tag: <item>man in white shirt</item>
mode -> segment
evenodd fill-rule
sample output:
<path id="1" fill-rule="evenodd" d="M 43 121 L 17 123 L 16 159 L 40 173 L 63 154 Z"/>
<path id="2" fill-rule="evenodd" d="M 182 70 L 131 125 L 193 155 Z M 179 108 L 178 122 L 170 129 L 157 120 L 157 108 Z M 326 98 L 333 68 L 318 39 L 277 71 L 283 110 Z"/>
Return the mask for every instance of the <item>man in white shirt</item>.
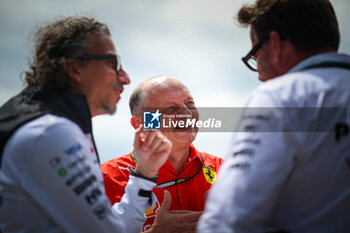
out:
<path id="1" fill-rule="evenodd" d="M 257 0 L 254 4 L 242 6 L 238 14 L 238 22 L 244 26 L 250 26 L 250 35 L 253 48 L 242 60 L 250 69 L 258 72 L 259 80 L 266 82 L 253 92 L 243 113 L 236 132 L 233 137 L 229 153 L 210 194 L 198 226 L 198 232 L 305 232 L 309 233 L 336 232 L 350 232 L 350 110 L 350 56 L 337 53 L 340 38 L 337 20 L 331 3 L 327 0 L 309 0 L 305 1 L 291 0 Z"/>
<path id="2" fill-rule="evenodd" d="M 140 126 L 136 131 L 134 145 L 137 151 L 137 158 L 138 165 L 135 170 L 130 170 L 130 178 L 126 188 L 126 192 L 121 201 L 112 207 L 105 194 L 103 179 L 99 167 L 99 160 L 92 133 L 91 117 L 101 114 L 114 114 L 124 86 L 130 83 L 129 77 L 121 66 L 120 59 L 106 25 L 92 18 L 82 17 L 65 17 L 45 25 L 38 29 L 34 37 L 35 53 L 26 74 L 26 88 L 19 94 L 11 99 L 0 108 L 0 232 L 89 232 L 93 233 L 114 232 L 139 232 L 145 220 L 144 212 L 149 206 L 153 206 L 155 197 L 151 190 L 156 186 L 157 171 L 167 159 L 171 149 L 171 142 L 159 132 L 143 132 Z"/>

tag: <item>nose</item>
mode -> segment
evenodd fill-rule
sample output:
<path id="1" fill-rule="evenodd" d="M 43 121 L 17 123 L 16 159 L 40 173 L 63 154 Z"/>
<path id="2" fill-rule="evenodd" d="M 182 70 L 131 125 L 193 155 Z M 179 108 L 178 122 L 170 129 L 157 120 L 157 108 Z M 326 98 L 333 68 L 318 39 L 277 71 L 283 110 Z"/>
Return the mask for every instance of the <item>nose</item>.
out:
<path id="1" fill-rule="evenodd" d="M 117 72 L 117 76 L 118 82 L 124 85 L 128 85 L 130 84 L 130 80 L 129 76 L 123 68 L 122 68 Z"/>
<path id="2" fill-rule="evenodd" d="M 185 104 L 181 107 L 180 112 L 180 114 L 185 115 L 191 117 L 192 117 L 193 113 L 190 108 L 187 108 L 189 107 Z"/>
<path id="3" fill-rule="evenodd" d="M 185 114 L 189 115 L 192 119 L 197 119 L 198 121 L 199 117 L 199 113 L 198 110 L 196 106 L 192 106 L 190 107 L 186 105 L 184 105 L 183 110 L 184 108 L 183 112 L 187 112 Z"/>

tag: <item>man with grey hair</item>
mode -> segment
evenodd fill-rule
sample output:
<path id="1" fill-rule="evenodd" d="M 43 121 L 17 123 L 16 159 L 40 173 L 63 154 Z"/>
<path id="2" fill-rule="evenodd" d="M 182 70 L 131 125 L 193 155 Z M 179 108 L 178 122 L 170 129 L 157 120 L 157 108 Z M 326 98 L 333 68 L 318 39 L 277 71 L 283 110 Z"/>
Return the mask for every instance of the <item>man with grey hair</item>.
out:
<path id="1" fill-rule="evenodd" d="M 158 170 L 167 159 L 171 148 L 171 142 L 159 132 L 142 132 L 142 126 L 136 130 L 134 144 L 137 154 L 138 166 L 130 171 L 130 175 L 125 194 L 119 203 L 112 207 L 105 194 L 103 178 L 99 169 L 99 159 L 92 135 L 91 117 L 102 114 L 114 114 L 124 86 L 130 83 L 129 77 L 121 66 L 120 59 L 106 25 L 92 18 L 82 17 L 65 17 L 40 27 L 35 35 L 35 53 L 30 65 L 30 69 L 26 74 L 26 88 L 19 94 L 11 99 L 0 108 L 0 225 L 1 232 L 26 232 L 30 233 L 45 232 L 82 232 L 86 233 L 139 232 L 145 220 L 144 211 L 156 201 L 152 190 L 156 183 Z"/>
<path id="2" fill-rule="evenodd" d="M 196 137 L 198 128 L 192 127 L 179 127 L 173 126 L 167 129 L 161 128 L 162 133 L 171 141 L 173 146 L 168 159 L 165 163 L 159 170 L 159 178 L 154 192 L 157 198 L 155 205 L 146 211 L 147 219 L 143 229 L 149 232 L 194 232 L 197 221 L 203 209 L 206 194 L 215 180 L 216 174 L 223 160 L 217 157 L 207 153 L 198 151 L 192 144 Z M 129 104 L 132 115 L 131 120 L 132 126 L 136 129 L 144 123 L 143 112 L 150 108 L 159 110 L 155 114 L 159 113 L 164 118 L 168 117 L 176 122 L 186 118 L 191 119 L 198 119 L 198 112 L 191 94 L 188 88 L 180 80 L 167 76 L 159 76 L 149 79 L 143 82 L 136 87 L 131 95 Z M 138 152 L 135 147 L 131 153 L 111 160 L 101 165 L 101 170 L 103 174 L 106 186 L 106 193 L 112 203 L 119 202 L 124 192 L 125 185 L 129 178 L 129 173 L 128 168 L 137 166 L 138 162 L 137 155 Z"/>

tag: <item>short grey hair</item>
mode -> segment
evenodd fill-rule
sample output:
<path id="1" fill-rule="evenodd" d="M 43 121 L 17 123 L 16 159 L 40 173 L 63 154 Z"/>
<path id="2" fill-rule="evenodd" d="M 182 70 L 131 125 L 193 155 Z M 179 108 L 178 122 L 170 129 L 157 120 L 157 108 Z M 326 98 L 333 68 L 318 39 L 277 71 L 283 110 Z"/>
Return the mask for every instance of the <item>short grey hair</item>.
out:
<path id="1" fill-rule="evenodd" d="M 134 116 L 140 116 L 141 112 L 140 113 L 140 108 L 141 100 L 143 99 L 144 95 L 144 89 L 143 91 L 142 85 L 138 85 L 133 91 L 130 97 L 129 101 L 129 105 L 131 113 Z"/>
<path id="2" fill-rule="evenodd" d="M 141 108 L 146 107 L 147 103 L 147 95 L 151 94 L 158 91 L 167 85 L 168 80 L 170 77 L 162 75 L 158 75 L 160 76 L 155 76 L 148 79 L 138 85 L 133 91 L 130 97 L 129 101 L 129 105 L 131 113 L 134 116 L 140 116 L 142 115 L 141 110 Z M 162 81 L 158 82 L 150 82 L 155 79 L 159 79 Z M 161 79 L 164 78 L 164 80 Z"/>

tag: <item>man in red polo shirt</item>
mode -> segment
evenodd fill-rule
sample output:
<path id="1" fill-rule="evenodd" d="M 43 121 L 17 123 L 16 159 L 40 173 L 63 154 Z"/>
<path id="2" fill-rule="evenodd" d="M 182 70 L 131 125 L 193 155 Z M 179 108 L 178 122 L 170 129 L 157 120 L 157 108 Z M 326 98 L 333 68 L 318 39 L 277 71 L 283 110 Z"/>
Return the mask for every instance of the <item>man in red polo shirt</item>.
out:
<path id="1" fill-rule="evenodd" d="M 156 205 L 151 209 L 146 209 L 146 214 L 147 218 L 143 230 L 149 232 L 194 232 L 197 221 L 203 209 L 206 194 L 215 180 L 217 171 L 224 160 L 207 153 L 197 151 L 192 143 L 195 140 L 198 129 L 190 127 L 186 128 L 175 127 L 173 125 L 170 130 L 162 132 L 173 144 L 172 150 L 167 161 L 160 169 L 156 188 L 153 191 L 157 198 Z M 158 108 L 169 115 L 186 116 L 198 120 L 198 113 L 194 103 L 193 97 L 187 87 L 177 79 L 165 76 L 158 76 L 145 81 L 135 88 L 130 98 L 130 107 L 132 115 L 131 122 L 132 126 L 136 129 L 141 124 L 143 124 L 143 110 L 148 107 Z M 119 202 L 124 192 L 124 188 L 128 181 L 129 173 L 128 167 L 134 167 L 137 162 L 134 155 L 138 151 L 134 151 L 129 154 L 113 159 L 101 165 L 101 170 L 104 177 L 106 188 L 106 193 L 112 203 Z M 164 206 L 162 204 L 164 198 Z"/>

